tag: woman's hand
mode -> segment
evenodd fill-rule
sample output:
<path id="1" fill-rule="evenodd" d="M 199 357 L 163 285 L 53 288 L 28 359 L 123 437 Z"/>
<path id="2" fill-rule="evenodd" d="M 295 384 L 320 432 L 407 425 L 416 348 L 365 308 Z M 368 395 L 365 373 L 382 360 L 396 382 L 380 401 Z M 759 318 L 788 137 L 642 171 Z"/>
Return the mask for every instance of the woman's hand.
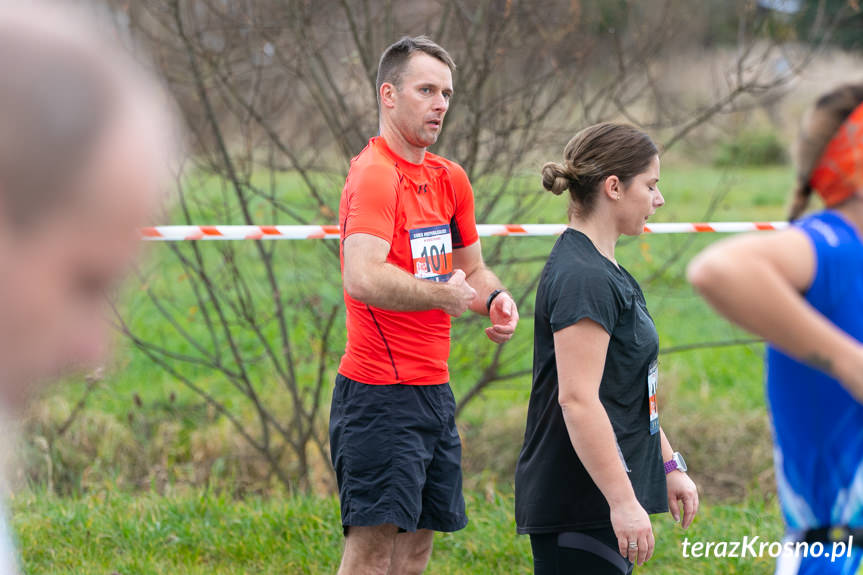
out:
<path id="1" fill-rule="evenodd" d="M 655 541 L 649 516 L 634 497 L 629 503 L 611 507 L 611 521 L 614 532 L 618 539 L 619 552 L 631 562 L 640 565 L 649 560 L 654 551 Z M 637 548 L 632 546 L 631 543 L 637 543 Z"/>
<path id="2" fill-rule="evenodd" d="M 699 499 L 696 486 L 686 473 L 679 470 L 675 470 L 668 474 L 666 478 L 669 508 L 671 514 L 675 521 L 681 521 L 680 505 L 682 504 L 683 508 L 683 519 L 680 525 L 685 529 L 691 524 L 698 509 L 699 503 Z"/>

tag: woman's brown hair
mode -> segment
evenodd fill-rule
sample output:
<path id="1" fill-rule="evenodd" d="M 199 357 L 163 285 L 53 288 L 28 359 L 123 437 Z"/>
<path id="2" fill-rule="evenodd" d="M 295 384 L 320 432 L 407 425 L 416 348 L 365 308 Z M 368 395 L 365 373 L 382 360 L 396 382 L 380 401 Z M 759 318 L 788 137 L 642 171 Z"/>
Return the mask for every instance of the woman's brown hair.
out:
<path id="1" fill-rule="evenodd" d="M 558 196 L 568 189 L 570 193 L 570 213 L 584 217 L 590 214 L 594 208 L 601 184 L 608 176 L 616 175 L 625 187 L 631 179 L 646 170 L 654 157 L 658 155 L 657 147 L 648 135 L 631 125 L 606 122 L 588 127 L 578 132 L 565 147 L 563 163 L 549 162 L 542 167 L 542 184 L 545 189 Z"/>
<path id="2" fill-rule="evenodd" d="M 804 117 L 796 146 L 797 181 L 793 191 L 789 213 L 789 220 L 794 221 L 806 210 L 812 191 L 810 184 L 812 173 L 830 141 L 848 117 L 859 105 L 863 104 L 863 83 L 843 85 L 821 96 Z"/>

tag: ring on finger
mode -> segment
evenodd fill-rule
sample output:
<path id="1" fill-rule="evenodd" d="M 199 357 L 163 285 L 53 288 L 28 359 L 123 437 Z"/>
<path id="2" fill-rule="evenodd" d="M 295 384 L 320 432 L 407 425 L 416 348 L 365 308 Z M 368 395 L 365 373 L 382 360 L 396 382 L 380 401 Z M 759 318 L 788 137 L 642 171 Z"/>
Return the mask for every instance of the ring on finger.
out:
<path id="1" fill-rule="evenodd" d="M 636 541 L 632 541 L 628 543 L 628 548 L 631 549 L 636 549 L 638 548 L 638 544 Z"/>

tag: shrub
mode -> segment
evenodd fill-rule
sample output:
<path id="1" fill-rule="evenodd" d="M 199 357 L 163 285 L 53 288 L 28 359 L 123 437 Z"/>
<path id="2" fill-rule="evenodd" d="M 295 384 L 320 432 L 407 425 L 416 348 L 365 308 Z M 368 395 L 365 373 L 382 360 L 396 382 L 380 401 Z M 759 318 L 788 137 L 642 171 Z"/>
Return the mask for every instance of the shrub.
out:
<path id="1" fill-rule="evenodd" d="M 713 161 L 714 165 L 721 167 L 757 166 L 780 165 L 788 162 L 788 153 L 785 146 L 776 133 L 769 130 L 745 130 L 718 144 Z"/>

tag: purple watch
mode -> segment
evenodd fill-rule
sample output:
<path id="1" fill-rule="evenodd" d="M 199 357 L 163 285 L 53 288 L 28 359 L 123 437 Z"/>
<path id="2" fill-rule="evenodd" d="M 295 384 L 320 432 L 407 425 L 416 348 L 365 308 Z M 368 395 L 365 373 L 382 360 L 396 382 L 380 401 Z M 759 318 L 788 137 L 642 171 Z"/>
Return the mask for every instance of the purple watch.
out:
<path id="1" fill-rule="evenodd" d="M 682 455 L 678 452 L 674 452 L 671 460 L 664 463 L 664 466 L 666 475 L 671 472 L 675 470 L 679 470 L 685 473 L 688 469 L 684 459 Z"/>

